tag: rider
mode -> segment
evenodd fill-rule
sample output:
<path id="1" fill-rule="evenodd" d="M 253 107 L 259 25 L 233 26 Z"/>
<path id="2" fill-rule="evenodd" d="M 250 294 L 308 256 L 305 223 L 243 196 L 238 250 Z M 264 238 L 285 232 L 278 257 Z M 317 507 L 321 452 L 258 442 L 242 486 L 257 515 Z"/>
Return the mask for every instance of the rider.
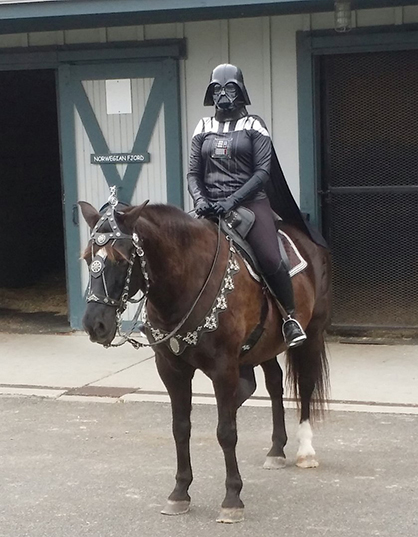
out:
<path id="1" fill-rule="evenodd" d="M 269 179 L 273 151 L 270 137 L 263 120 L 257 116 L 249 115 L 246 107 L 250 101 L 240 69 L 230 64 L 221 64 L 214 69 L 204 98 L 204 106 L 215 105 L 215 117 L 205 117 L 199 121 L 192 138 L 188 180 L 189 191 L 194 201 L 195 211 L 198 216 L 223 216 L 235 208 L 241 205 L 251 210 L 255 215 L 255 222 L 246 238 L 256 256 L 264 276 L 275 297 L 287 313 L 283 320 L 282 332 L 287 347 L 294 347 L 302 344 L 306 340 L 306 336 L 299 322 L 294 318 L 295 310 L 293 288 L 286 265 L 281 256 L 271 207 L 264 188 Z"/>

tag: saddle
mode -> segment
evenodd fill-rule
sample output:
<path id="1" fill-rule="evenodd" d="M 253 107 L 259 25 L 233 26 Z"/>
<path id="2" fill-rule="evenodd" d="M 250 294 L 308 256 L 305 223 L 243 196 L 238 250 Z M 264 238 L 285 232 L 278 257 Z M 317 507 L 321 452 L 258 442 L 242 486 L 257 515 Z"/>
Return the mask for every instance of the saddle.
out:
<path id="1" fill-rule="evenodd" d="M 263 279 L 261 270 L 255 255 L 251 247 L 246 240 L 245 240 L 255 221 L 255 216 L 252 211 L 244 207 L 239 207 L 232 211 L 223 219 L 221 219 L 221 229 L 223 233 L 231 239 L 239 251 L 252 277 L 258 281 Z M 274 221 L 277 233 L 277 238 L 281 256 L 288 270 L 291 277 L 307 268 L 307 263 L 304 259 L 291 239 L 281 228 L 283 222 L 276 213 L 273 212 Z"/>
<path id="2" fill-rule="evenodd" d="M 236 252 L 240 255 L 244 262 L 250 275 L 258 282 L 271 292 L 267 283 L 263 277 L 259 264 L 252 249 L 246 240 L 245 240 L 255 221 L 255 216 L 252 211 L 244 207 L 239 207 L 232 211 L 224 218 L 220 219 L 221 230 L 229 240 L 233 243 Z M 305 269 L 307 264 L 297 249 L 290 237 L 281 229 L 282 220 L 273 212 L 277 233 L 277 238 L 282 258 L 286 264 L 291 277 Z M 247 354 L 256 344 L 264 331 L 264 325 L 267 317 L 268 309 L 268 301 L 265 293 L 261 308 L 259 322 L 242 346 L 240 356 Z M 243 372 L 240 366 L 240 377 L 244 384 L 248 383 L 252 387 L 250 391 L 253 392 L 255 388 L 255 380 L 254 373 L 250 371 L 249 378 L 247 373 Z"/>

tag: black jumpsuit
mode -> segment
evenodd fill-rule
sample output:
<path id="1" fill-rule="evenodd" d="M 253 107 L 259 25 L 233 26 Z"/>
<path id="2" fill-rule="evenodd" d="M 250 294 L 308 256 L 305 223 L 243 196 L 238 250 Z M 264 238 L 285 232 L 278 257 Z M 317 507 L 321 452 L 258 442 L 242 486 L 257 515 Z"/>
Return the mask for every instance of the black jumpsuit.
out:
<path id="1" fill-rule="evenodd" d="M 237 191 L 255 175 L 262 179 L 260 189 L 241 204 L 255 212 L 255 222 L 247 237 L 248 241 L 254 252 L 265 276 L 273 275 L 280 264 L 281 258 L 276 232 L 269 201 L 262 187 L 269 179 L 272 148 L 269 134 L 263 122 L 257 117 L 247 115 L 237 120 L 218 122 L 214 117 L 201 119 L 196 128 L 192 139 L 188 180 L 197 181 L 209 202 L 224 200 Z"/>

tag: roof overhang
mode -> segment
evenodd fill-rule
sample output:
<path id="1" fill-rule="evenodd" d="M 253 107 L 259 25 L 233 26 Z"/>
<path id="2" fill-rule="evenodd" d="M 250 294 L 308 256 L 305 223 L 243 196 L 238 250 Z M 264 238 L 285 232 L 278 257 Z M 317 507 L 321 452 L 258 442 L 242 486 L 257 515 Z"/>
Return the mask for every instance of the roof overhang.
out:
<path id="1" fill-rule="evenodd" d="M 0 0 L 0 33 L 16 33 L 34 31 L 44 31 L 148 24 L 234 18 L 331 11 L 334 9 L 334 0 L 14 0 Z M 361 9 L 418 4 L 418 0 L 352 0 L 352 9 Z"/>

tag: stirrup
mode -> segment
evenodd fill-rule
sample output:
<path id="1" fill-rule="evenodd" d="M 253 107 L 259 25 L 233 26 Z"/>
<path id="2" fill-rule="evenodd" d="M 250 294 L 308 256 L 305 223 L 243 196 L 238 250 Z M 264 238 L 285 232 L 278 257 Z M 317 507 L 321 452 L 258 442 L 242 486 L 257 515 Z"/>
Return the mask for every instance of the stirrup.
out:
<path id="1" fill-rule="evenodd" d="M 295 319 L 289 315 L 288 318 L 284 320 L 282 327 L 282 332 L 284 340 L 288 348 L 291 348 L 299 346 L 307 339 L 307 337 L 299 322 Z"/>

